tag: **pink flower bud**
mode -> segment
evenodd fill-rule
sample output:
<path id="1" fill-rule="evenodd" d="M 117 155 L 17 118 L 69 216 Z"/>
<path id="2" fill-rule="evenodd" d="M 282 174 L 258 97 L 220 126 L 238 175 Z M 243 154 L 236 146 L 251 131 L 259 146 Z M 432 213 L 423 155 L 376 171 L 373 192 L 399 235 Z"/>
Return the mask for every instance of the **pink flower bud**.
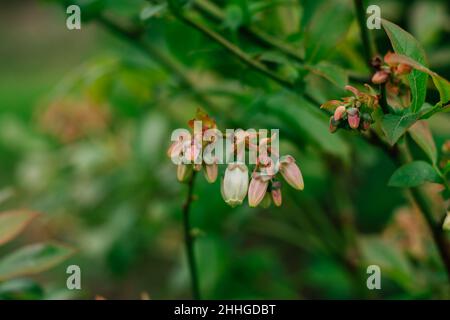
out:
<path id="1" fill-rule="evenodd" d="M 329 125 L 329 129 L 330 133 L 332 133 L 336 132 L 337 128 L 336 122 L 334 121 L 334 117 L 332 116 L 331 115 Z"/>
<path id="2" fill-rule="evenodd" d="M 410 73 L 412 69 L 412 67 L 406 64 L 401 63 L 401 64 L 398 65 L 395 71 L 397 75 L 402 75 Z"/>
<path id="3" fill-rule="evenodd" d="M 380 84 L 386 82 L 388 78 L 389 74 L 385 71 L 377 71 L 372 77 L 371 81 L 375 84 Z"/>
<path id="4" fill-rule="evenodd" d="M 302 175 L 300 170 L 298 166 L 296 165 L 295 160 L 292 156 L 288 155 L 284 156 L 280 162 L 280 171 L 284 179 L 294 188 L 299 190 L 303 190 L 304 188 L 304 184 Z"/>
<path id="5" fill-rule="evenodd" d="M 261 177 L 257 175 L 259 174 L 254 174 L 249 186 L 248 193 L 248 202 L 250 207 L 255 207 L 263 200 L 264 196 L 266 193 L 269 182 L 270 181 L 266 181 Z"/>
<path id="6" fill-rule="evenodd" d="M 364 130 L 368 130 L 370 127 L 371 123 L 369 121 L 365 120 L 364 120 L 362 124 L 362 129 Z"/>
<path id="7" fill-rule="evenodd" d="M 177 157 L 181 155 L 183 150 L 183 142 L 181 141 L 174 141 L 170 146 L 167 151 L 167 155 L 170 159 L 171 158 Z"/>
<path id="8" fill-rule="evenodd" d="M 212 163 L 214 164 L 206 164 L 205 167 L 204 173 L 205 177 L 208 182 L 209 183 L 213 183 L 216 181 L 218 174 L 218 167 L 217 163 Z"/>
<path id="9" fill-rule="evenodd" d="M 348 111 L 348 122 L 350 126 L 352 129 L 356 129 L 359 127 L 360 119 L 359 113 L 358 109 L 354 108 L 350 108 Z"/>
<path id="10" fill-rule="evenodd" d="M 180 164 L 177 166 L 177 178 L 180 182 L 184 182 L 188 180 L 192 173 L 192 165 Z"/>
<path id="11" fill-rule="evenodd" d="M 272 199 L 276 207 L 277 205 L 277 207 L 281 206 L 282 202 L 282 198 L 281 189 L 279 188 L 273 188 L 271 191 Z"/>
<path id="12" fill-rule="evenodd" d="M 225 172 L 224 178 L 221 185 L 221 190 L 224 201 L 231 206 L 234 207 L 241 204 L 247 194 L 248 186 L 248 170 L 246 164 L 236 163 L 230 163 L 227 168 Z"/>
<path id="13" fill-rule="evenodd" d="M 350 116 L 349 114 L 348 121 L 348 122 L 351 128 L 353 129 L 357 129 L 359 127 L 360 119 L 359 115 L 355 114 L 357 115 Z"/>
<path id="14" fill-rule="evenodd" d="M 343 105 L 340 106 L 335 110 L 334 115 L 334 119 L 335 121 L 339 121 L 343 116 L 345 114 L 346 110 L 345 106 L 341 106 Z"/>

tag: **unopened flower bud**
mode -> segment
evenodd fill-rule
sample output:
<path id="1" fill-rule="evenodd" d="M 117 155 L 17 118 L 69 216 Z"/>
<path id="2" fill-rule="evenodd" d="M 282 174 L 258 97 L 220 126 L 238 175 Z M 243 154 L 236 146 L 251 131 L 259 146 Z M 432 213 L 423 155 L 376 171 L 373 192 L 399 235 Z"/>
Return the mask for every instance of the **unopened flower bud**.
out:
<path id="1" fill-rule="evenodd" d="M 346 110 L 345 106 L 342 106 L 342 105 L 337 108 L 336 109 L 334 113 L 334 120 L 336 121 L 340 121 L 338 120 L 342 119 L 343 115 L 344 115 Z"/>
<path id="2" fill-rule="evenodd" d="M 292 156 L 288 155 L 282 158 L 280 162 L 280 171 L 284 179 L 294 188 L 299 190 L 303 190 L 304 188 L 304 184 L 302 175 L 300 170 L 298 166 L 296 165 L 295 160 Z"/>
<path id="3" fill-rule="evenodd" d="M 250 207 L 255 207 L 263 200 L 264 196 L 266 193 L 269 182 L 270 181 L 266 180 L 261 176 L 259 176 L 256 172 L 253 176 L 248 189 L 248 202 Z"/>
<path id="4" fill-rule="evenodd" d="M 396 67 L 396 71 L 395 69 L 397 75 L 402 75 L 409 74 L 409 72 L 410 74 L 412 67 L 406 64 L 401 63 Z"/>
<path id="5" fill-rule="evenodd" d="M 243 201 L 247 193 L 248 187 L 248 170 L 246 164 L 236 163 L 230 163 L 225 172 L 224 178 L 222 182 L 221 189 L 223 198 L 226 203 L 233 207 L 242 204 Z"/>
<path id="6" fill-rule="evenodd" d="M 212 163 L 214 164 L 206 164 L 205 167 L 204 173 L 205 177 L 208 182 L 209 183 L 213 183 L 216 181 L 218 174 L 218 164 L 216 163 Z"/>
<path id="7" fill-rule="evenodd" d="M 349 125 L 352 129 L 356 129 L 359 127 L 360 119 L 359 113 L 358 109 L 354 108 L 349 108 L 348 111 L 348 121 Z"/>
<path id="8" fill-rule="evenodd" d="M 335 121 L 333 116 L 331 116 L 330 119 L 329 125 L 329 129 L 330 133 L 332 133 L 336 132 L 337 128 L 338 128 L 337 126 L 337 122 Z"/>
<path id="9" fill-rule="evenodd" d="M 178 181 L 183 182 L 187 181 L 188 179 L 192 174 L 192 165 L 186 164 L 179 164 L 177 167 L 177 177 Z"/>
<path id="10" fill-rule="evenodd" d="M 272 187 L 271 192 L 272 199 L 274 203 L 277 207 L 281 206 L 282 202 L 281 185 L 282 184 L 278 181 L 272 183 Z"/>
<path id="11" fill-rule="evenodd" d="M 363 120 L 362 124 L 362 128 L 364 131 L 369 129 L 371 124 L 370 121 L 364 120 Z"/>
<path id="12" fill-rule="evenodd" d="M 385 71 L 381 70 L 383 71 L 377 71 L 372 77 L 371 81 L 375 84 L 380 84 L 386 82 L 388 78 L 389 74 Z"/>

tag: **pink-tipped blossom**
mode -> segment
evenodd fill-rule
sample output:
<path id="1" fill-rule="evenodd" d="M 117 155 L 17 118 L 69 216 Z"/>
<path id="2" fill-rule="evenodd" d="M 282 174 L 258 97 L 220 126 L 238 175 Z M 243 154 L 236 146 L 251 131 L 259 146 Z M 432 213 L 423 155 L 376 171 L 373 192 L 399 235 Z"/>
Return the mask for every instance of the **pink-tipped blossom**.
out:
<path id="1" fill-rule="evenodd" d="M 303 190 L 304 188 L 304 183 L 302 175 L 300 170 L 298 166 L 296 165 L 295 160 L 292 156 L 288 155 L 283 157 L 282 158 L 280 162 L 280 171 L 283 177 L 286 181 L 289 184 L 294 188 L 298 190 Z"/>

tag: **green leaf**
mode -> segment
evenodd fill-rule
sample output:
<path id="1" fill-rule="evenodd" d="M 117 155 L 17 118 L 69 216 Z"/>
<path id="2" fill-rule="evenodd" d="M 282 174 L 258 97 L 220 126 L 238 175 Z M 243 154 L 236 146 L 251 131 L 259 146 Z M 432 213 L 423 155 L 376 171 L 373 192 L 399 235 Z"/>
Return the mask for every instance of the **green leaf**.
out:
<path id="1" fill-rule="evenodd" d="M 0 245 L 1 245 L 15 238 L 31 221 L 38 213 L 26 210 L 16 210 L 14 211 L 9 211 L 0 213 Z"/>
<path id="2" fill-rule="evenodd" d="M 40 244 L 35 244 L 24 247 L 8 255 L 0 260 L 0 281 L 2 281 L 20 276 L 39 273 L 53 267 L 66 259 L 73 254 L 74 250 L 66 246 L 53 243 L 38 243 Z"/>
<path id="3" fill-rule="evenodd" d="M 329 81 L 338 87 L 338 88 L 343 89 L 347 85 L 349 81 L 347 72 L 342 68 L 336 65 L 323 61 L 314 65 L 304 66 L 313 73 Z"/>
<path id="4" fill-rule="evenodd" d="M 14 279 L 0 284 L 0 300 L 38 300 L 44 298 L 44 291 L 39 285 L 39 284 L 29 279 Z"/>
<path id="5" fill-rule="evenodd" d="M 423 121 L 418 121 L 408 129 L 409 134 L 416 143 L 425 153 L 429 157 L 433 164 L 436 164 L 437 160 L 437 149 L 427 122 Z"/>
<path id="6" fill-rule="evenodd" d="M 386 20 L 382 19 L 382 24 L 391 42 L 393 48 L 395 52 L 410 57 L 421 64 L 425 64 L 425 54 L 423 49 L 421 46 L 413 36 L 398 26 Z M 411 109 L 413 113 L 419 111 L 425 101 L 426 95 L 426 88 L 428 75 L 416 70 L 412 70 L 408 76 L 408 80 L 410 85 L 412 96 Z"/>
<path id="7" fill-rule="evenodd" d="M 411 126 L 419 119 L 419 114 L 407 113 L 403 115 L 387 114 L 383 116 L 381 125 L 382 129 L 386 136 L 387 140 L 390 145 L 394 145 L 398 140 L 408 129 Z"/>
<path id="8" fill-rule="evenodd" d="M 450 103 L 450 82 L 437 74 L 433 72 L 432 77 L 434 83 L 440 95 L 440 103 L 442 106 L 447 104 Z"/>
<path id="9" fill-rule="evenodd" d="M 305 60 L 313 64 L 323 59 L 335 50 L 336 46 L 340 43 L 347 33 L 353 20 L 353 15 L 350 7 L 348 1 L 326 1 L 315 11 L 314 16 L 310 21 L 305 31 Z"/>
<path id="10" fill-rule="evenodd" d="M 424 183 L 429 182 L 433 182 L 437 183 L 442 182 L 438 174 L 432 166 L 428 162 L 422 161 L 414 161 L 400 167 L 394 172 L 389 181 L 388 185 L 395 187 L 416 187 Z"/>

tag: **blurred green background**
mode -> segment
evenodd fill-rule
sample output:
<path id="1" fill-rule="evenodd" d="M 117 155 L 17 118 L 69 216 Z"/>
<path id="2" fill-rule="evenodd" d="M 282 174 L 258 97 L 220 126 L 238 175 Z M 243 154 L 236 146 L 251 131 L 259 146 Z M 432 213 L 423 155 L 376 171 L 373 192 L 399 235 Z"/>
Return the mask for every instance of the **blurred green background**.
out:
<path id="1" fill-rule="evenodd" d="M 77 250 L 76 254 L 56 267 L 39 275 L 0 282 L 0 298 L 11 298 L 11 281 L 25 281 L 28 285 L 14 292 L 13 297 L 44 299 L 60 298 L 93 299 L 97 294 L 109 299 L 139 299 L 144 292 L 154 299 L 190 298 L 190 282 L 183 249 L 181 210 L 188 189 L 176 181 L 176 169 L 166 155 L 172 129 L 186 126 L 199 106 L 216 118 L 219 128 L 234 128 L 236 123 L 246 128 L 279 128 L 282 153 L 295 155 L 305 180 L 305 191 L 299 192 L 283 187 L 283 207 L 249 209 L 247 205 L 232 209 L 222 201 L 219 183 L 209 185 L 201 176 L 196 182 L 191 224 L 201 232 L 195 243 L 203 298 L 215 299 L 416 298 L 449 298 L 445 273 L 421 216 L 408 202 L 402 190 L 386 187 L 394 166 L 386 156 L 351 133 L 329 134 L 327 118 L 317 111 L 318 107 L 250 70 L 222 48 L 180 22 L 171 15 L 163 1 L 82 1 L 82 30 L 66 29 L 65 7 L 56 1 L 3 1 L 0 15 L 0 209 L 29 208 L 43 213 L 18 239 L 0 248 L 0 257 L 24 243 L 53 239 L 69 244 Z M 204 21 L 253 56 L 285 75 L 302 78 L 300 89 L 310 93 L 321 102 L 342 96 L 349 76 L 370 75 L 365 65 L 351 1 L 215 1 L 225 14 L 223 22 Z M 450 18 L 448 1 L 373 1 L 382 8 L 382 16 L 402 26 L 419 40 L 427 52 L 430 68 L 450 79 Z M 322 55 L 315 62 L 323 61 L 336 67 L 335 79 L 328 81 L 280 55 L 248 40 L 240 28 L 251 24 L 297 47 L 301 55 L 316 43 Z M 125 26 L 144 26 L 148 43 L 179 63 L 194 81 L 197 91 L 185 85 L 181 76 L 161 66 L 160 59 L 148 55 L 96 22 L 95 13 L 106 11 Z M 450 137 L 449 115 L 433 117 L 430 123 L 438 148 Z M 382 267 L 382 290 L 369 291 L 366 287 L 366 267 L 372 263 Z M 70 264 L 80 265 L 82 272 L 82 290 L 67 290 L 65 269 Z M 389 50 L 389 43 L 382 31 L 374 31 L 381 53 Z M 202 102 L 198 95 L 208 98 L 214 108 Z M 429 90 L 429 100 L 437 100 L 436 92 Z"/>

